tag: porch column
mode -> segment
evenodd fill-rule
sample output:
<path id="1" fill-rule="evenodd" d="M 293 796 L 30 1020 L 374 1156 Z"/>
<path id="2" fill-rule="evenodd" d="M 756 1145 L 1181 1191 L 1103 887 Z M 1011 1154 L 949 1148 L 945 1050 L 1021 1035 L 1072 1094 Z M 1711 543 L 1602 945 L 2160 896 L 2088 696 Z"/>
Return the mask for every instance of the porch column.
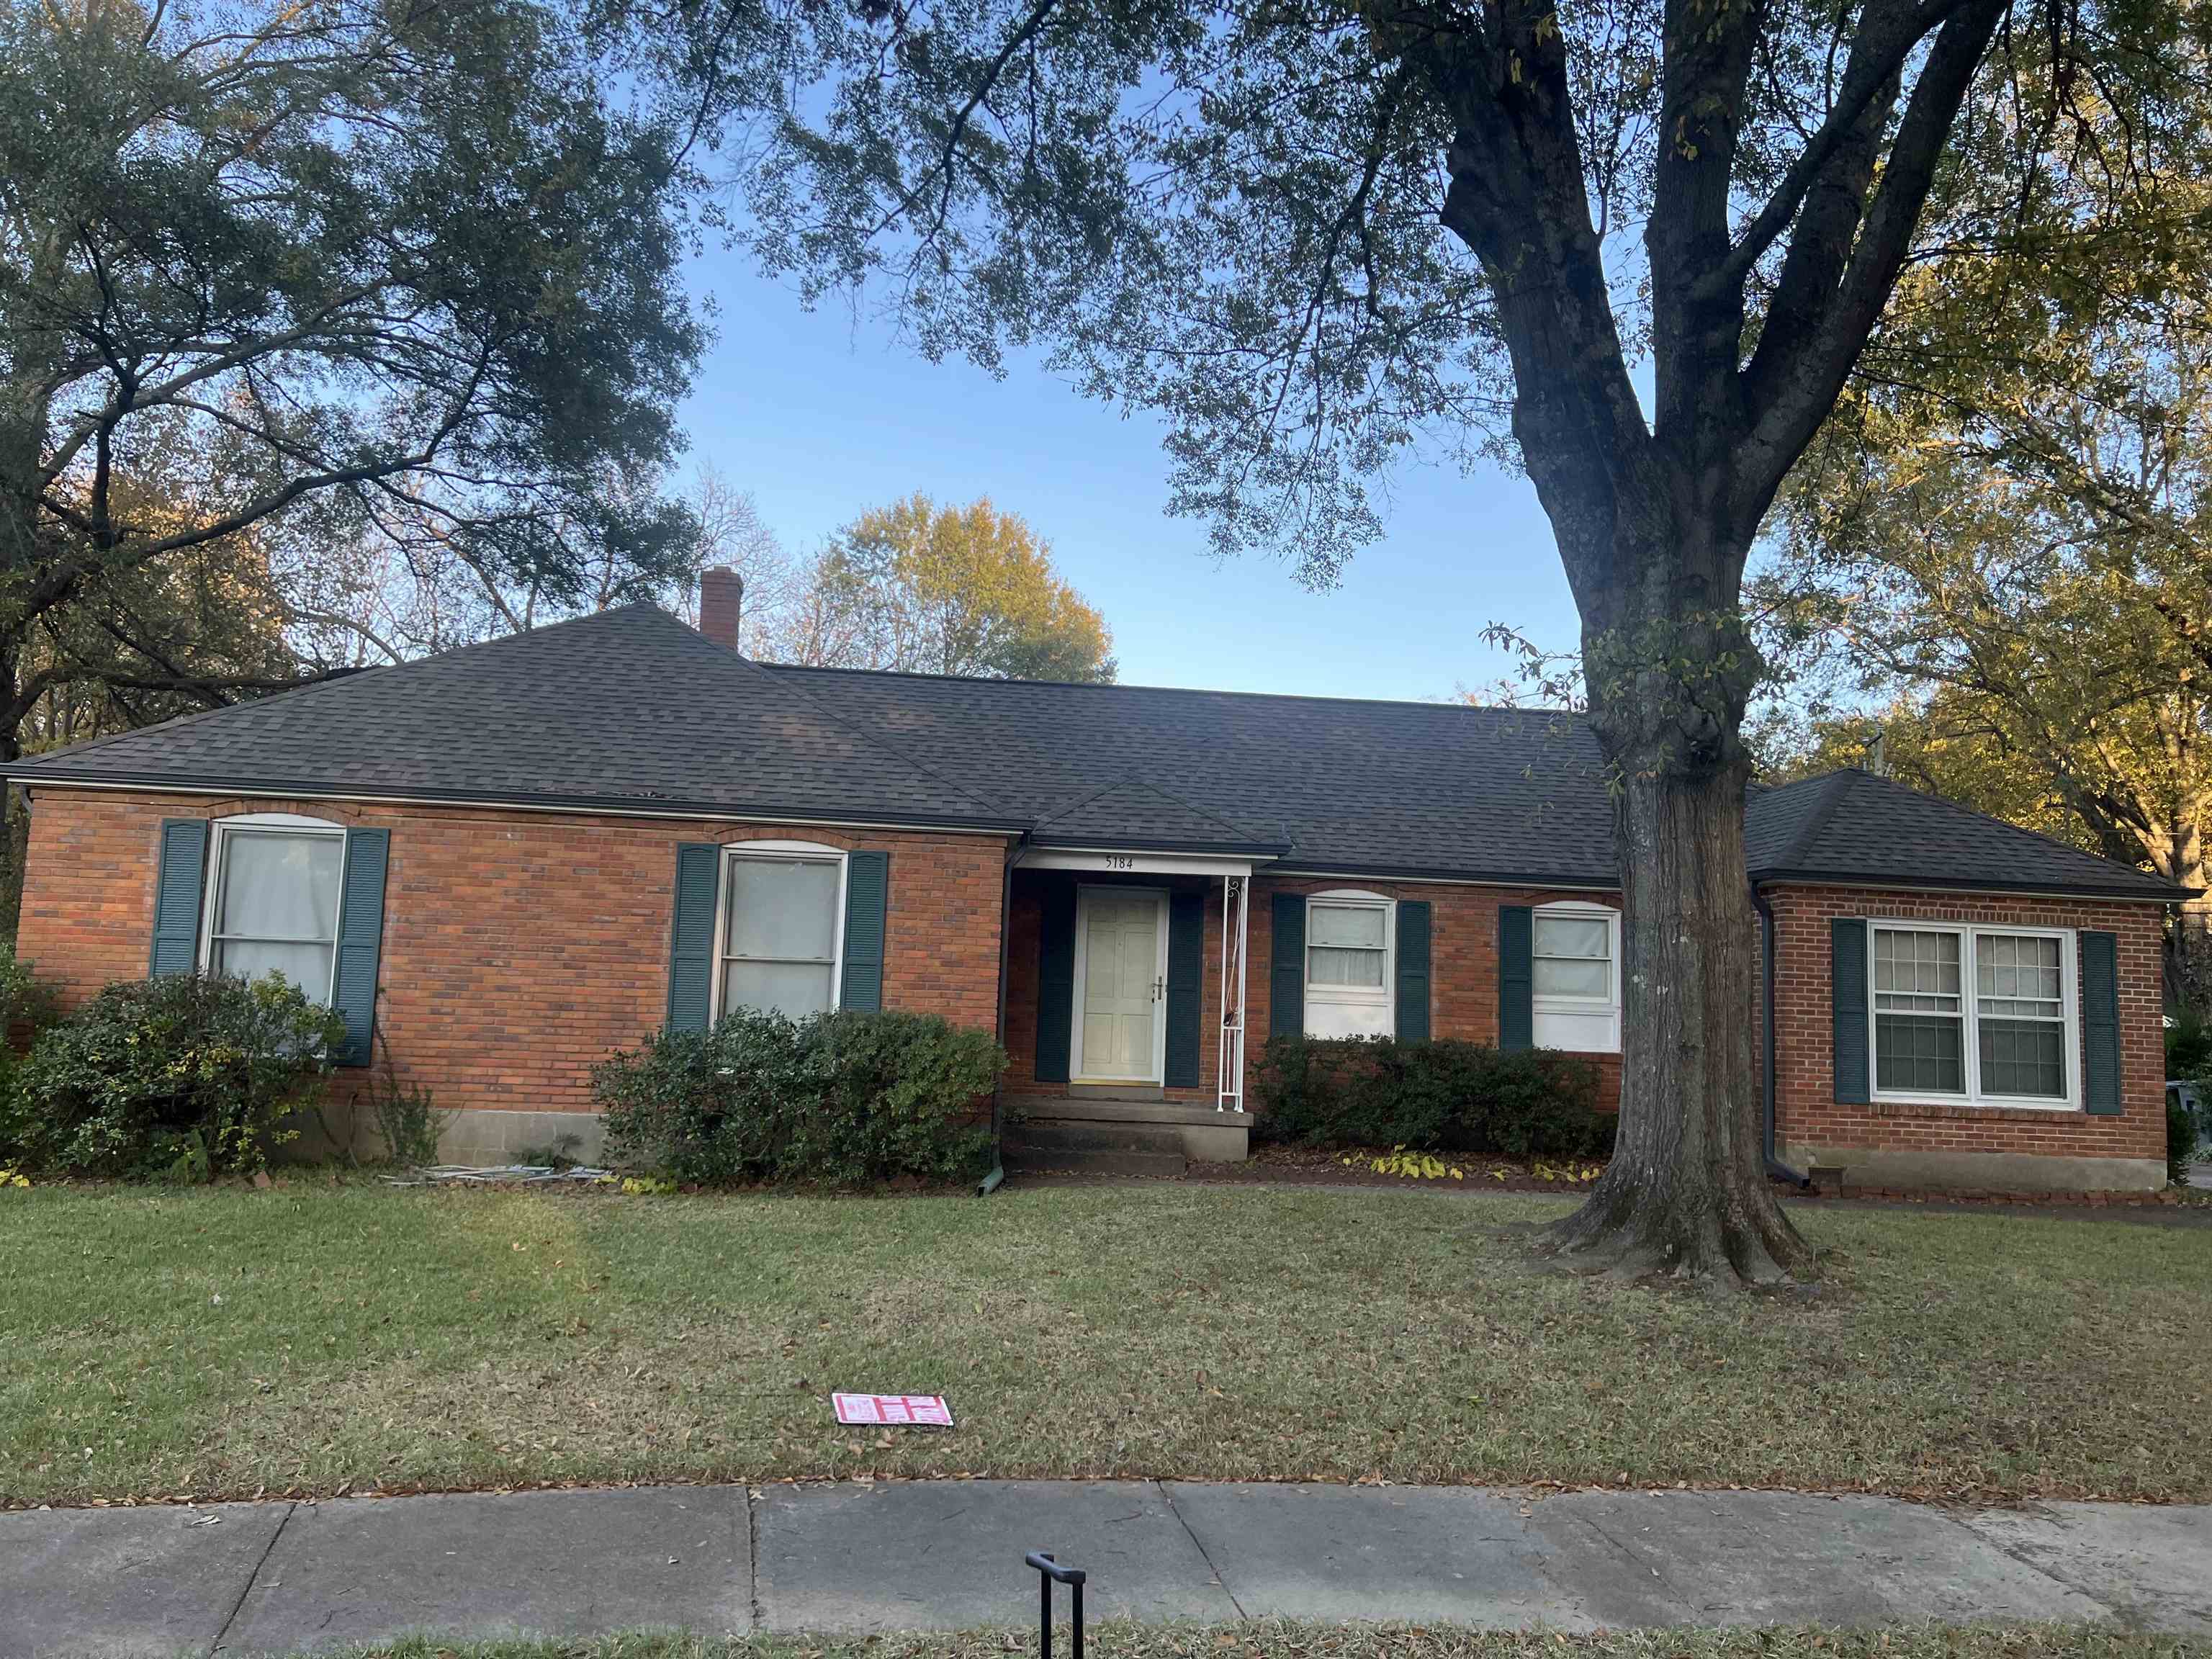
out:
<path id="1" fill-rule="evenodd" d="M 1234 875 L 1224 877 L 1220 1000 L 1221 1019 L 1217 1071 L 1218 1110 L 1243 1111 L 1246 1014 L 1246 953 L 1249 877 Z"/>

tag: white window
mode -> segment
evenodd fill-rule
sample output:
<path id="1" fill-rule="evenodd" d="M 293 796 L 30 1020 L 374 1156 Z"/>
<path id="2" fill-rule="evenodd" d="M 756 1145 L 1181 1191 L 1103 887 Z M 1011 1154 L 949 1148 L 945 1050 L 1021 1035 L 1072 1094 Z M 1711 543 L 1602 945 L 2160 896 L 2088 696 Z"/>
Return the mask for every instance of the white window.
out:
<path id="1" fill-rule="evenodd" d="M 1588 1053 L 1616 1052 L 1620 1047 L 1620 918 L 1617 910 L 1593 903 L 1564 901 L 1536 907 L 1532 918 L 1533 1036 L 1536 1046 Z"/>
<path id="2" fill-rule="evenodd" d="M 1317 1037 L 1382 1036 L 1395 1031 L 1394 991 L 1395 903 L 1376 894 L 1340 890 L 1312 896 L 1307 905 L 1305 1025 L 1307 1036 Z"/>
<path id="3" fill-rule="evenodd" d="M 202 967 L 210 973 L 252 980 L 278 973 L 314 1001 L 328 1006 L 332 992 L 345 842 L 343 826 L 288 814 L 247 815 L 216 822 L 203 938 Z"/>
<path id="4" fill-rule="evenodd" d="M 779 1012 L 798 1020 L 837 1006 L 843 928 L 845 855 L 836 849 L 805 843 L 754 842 L 725 849 L 718 931 L 718 1011 L 723 1015 L 741 1008 Z"/>
<path id="5" fill-rule="evenodd" d="M 1875 1095 L 1881 1097 L 2068 1107 L 2075 1103 L 2075 954 L 2072 934 L 2063 930 L 2013 930 L 1877 922 L 1873 927 L 1870 968 Z"/>

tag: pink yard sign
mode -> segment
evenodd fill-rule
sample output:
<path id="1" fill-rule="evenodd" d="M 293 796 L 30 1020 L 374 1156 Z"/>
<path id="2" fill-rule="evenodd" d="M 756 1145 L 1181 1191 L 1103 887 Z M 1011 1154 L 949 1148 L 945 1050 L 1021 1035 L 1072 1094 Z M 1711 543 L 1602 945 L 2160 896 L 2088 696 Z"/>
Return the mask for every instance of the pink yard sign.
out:
<path id="1" fill-rule="evenodd" d="M 952 1426 L 952 1418 L 943 1397 L 935 1395 L 882 1395 L 835 1393 L 832 1398 L 837 1421 L 842 1425 Z"/>

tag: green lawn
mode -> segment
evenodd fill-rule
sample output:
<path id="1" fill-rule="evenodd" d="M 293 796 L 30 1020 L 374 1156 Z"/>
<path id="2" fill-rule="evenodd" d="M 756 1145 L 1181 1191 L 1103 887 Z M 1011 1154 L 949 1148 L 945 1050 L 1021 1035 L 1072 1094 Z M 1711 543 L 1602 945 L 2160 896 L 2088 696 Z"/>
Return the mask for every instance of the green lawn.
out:
<path id="1" fill-rule="evenodd" d="M 329 1188 L 310 1176 L 266 1192 L 44 1188 L 0 1193 L 0 1501 L 23 1503 L 543 1483 L 900 1474 L 1740 1484 L 1997 1494 L 2212 1498 L 2212 1229 L 2011 1216 L 1800 1210 L 1829 1267 L 1818 1293 L 1728 1301 L 1539 1273 L 1501 1227 L 1560 1212 L 1555 1199 L 1166 1186 L 920 1198 L 666 1197 Z M 827 1418 L 832 1388 L 945 1392 L 961 1423 L 955 1431 L 840 1431 Z"/>
<path id="2" fill-rule="evenodd" d="M 1088 1630 L 1086 1652 L 1098 1659 L 2190 1659 L 2193 1645 L 2185 1638 L 2075 1626 L 1960 1627 L 1926 1626 L 1856 1631 L 1803 1628 L 1751 1631 L 1659 1630 L 1571 1636 L 1553 1632 L 1259 1621 L 1231 1626 L 1106 1624 Z M 580 1643 L 503 1642 L 456 1645 L 428 1640 L 353 1651 L 356 1659 L 997 1659 L 1036 1650 L 1032 1632 L 891 1635 L 844 1641 L 770 1637 L 731 1641 L 645 1634 Z M 1065 1631 L 1055 1638 L 1055 1652 L 1068 1652 Z"/>

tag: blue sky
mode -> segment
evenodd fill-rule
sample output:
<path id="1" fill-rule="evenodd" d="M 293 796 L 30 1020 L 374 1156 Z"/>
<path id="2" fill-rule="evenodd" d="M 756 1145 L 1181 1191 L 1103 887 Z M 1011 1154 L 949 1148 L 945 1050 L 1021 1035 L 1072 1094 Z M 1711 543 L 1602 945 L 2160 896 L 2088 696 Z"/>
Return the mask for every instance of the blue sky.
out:
<path id="1" fill-rule="evenodd" d="M 1395 481 L 1384 538 L 1357 556 L 1337 590 L 1316 594 L 1297 586 L 1285 563 L 1257 556 L 1218 563 L 1208 552 L 1202 524 L 1165 515 L 1167 465 L 1153 423 L 1085 400 L 1043 372 L 1016 367 L 1000 381 L 963 362 L 930 365 L 881 325 L 835 307 L 807 314 L 789 289 L 757 278 L 740 258 L 714 247 L 693 264 L 694 291 L 714 296 L 718 337 L 683 413 L 694 462 L 708 461 L 750 493 L 787 550 L 806 551 L 859 513 L 919 489 L 948 502 L 984 495 L 1024 516 L 1051 544 L 1060 571 L 1107 617 L 1125 683 L 1374 697 L 1438 698 L 1498 680 L 1510 665 L 1477 637 L 1486 623 L 1503 620 L 1551 647 L 1574 644 L 1575 615 L 1546 520 L 1527 480 L 1490 467 L 1464 477 L 1454 465 L 1407 465 Z"/>

